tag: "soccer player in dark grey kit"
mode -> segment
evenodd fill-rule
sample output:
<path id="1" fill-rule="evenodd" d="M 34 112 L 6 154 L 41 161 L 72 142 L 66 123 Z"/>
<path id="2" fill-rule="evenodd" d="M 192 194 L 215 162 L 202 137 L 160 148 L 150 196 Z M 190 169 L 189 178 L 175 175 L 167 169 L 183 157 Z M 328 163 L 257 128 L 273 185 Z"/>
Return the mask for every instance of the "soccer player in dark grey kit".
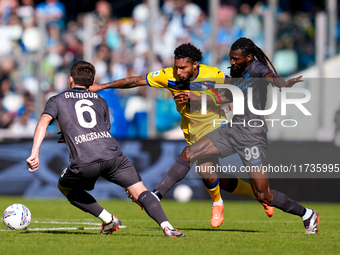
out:
<path id="1" fill-rule="evenodd" d="M 121 223 L 119 219 L 100 206 L 95 199 L 86 190 L 92 190 L 97 180 L 100 176 L 125 188 L 145 209 L 149 216 L 159 224 L 167 237 L 180 237 L 185 235 L 178 230 L 173 228 L 169 222 L 158 200 L 143 184 L 140 176 L 127 158 L 120 150 L 117 142 L 109 132 L 110 128 L 109 110 L 106 101 L 96 93 L 87 90 L 94 82 L 95 70 L 92 64 L 80 60 L 71 67 L 70 84 L 71 89 L 49 99 L 46 104 L 45 109 L 40 118 L 35 131 L 31 155 L 27 160 L 30 172 L 36 172 L 39 167 L 39 152 L 41 144 L 45 136 L 48 125 L 57 119 L 69 151 L 71 165 L 62 172 L 58 185 L 59 189 L 66 197 L 72 205 L 101 219 L 103 223 L 100 234 L 109 235 L 118 228 Z"/>
<path id="2" fill-rule="evenodd" d="M 224 127 L 220 127 L 209 133 L 194 144 L 185 148 L 180 157 L 187 162 L 186 166 L 182 165 L 181 170 L 176 166 L 177 171 L 189 171 L 190 167 L 190 163 L 200 158 L 219 156 L 223 158 L 237 152 L 240 156 L 244 165 L 249 167 L 256 166 L 261 170 L 261 166 L 266 166 L 267 132 L 267 127 L 263 116 L 252 113 L 248 107 L 248 87 L 252 88 L 253 107 L 258 110 L 264 110 L 267 98 L 267 85 L 270 83 L 280 88 L 287 87 L 291 87 L 296 83 L 301 81 L 301 76 L 286 81 L 277 74 L 271 62 L 261 49 L 256 46 L 249 38 L 240 38 L 231 46 L 230 55 L 232 84 L 239 87 L 242 90 L 244 98 L 244 115 L 234 115 L 233 119 Z M 306 208 L 279 192 L 270 188 L 267 173 L 260 171 L 256 172 L 254 171 L 250 173 L 250 182 L 254 193 L 258 200 L 271 206 L 276 207 L 284 211 L 292 214 L 301 216 L 307 233 L 317 233 L 320 216 L 316 211 Z M 200 102 L 200 97 L 198 100 L 189 93 L 180 93 L 176 94 L 174 99 L 184 103 L 189 102 L 192 104 L 196 101 Z M 222 101 L 226 102 L 226 98 L 230 98 L 227 91 L 220 95 Z M 269 64 L 273 67 L 274 72 L 270 69 Z M 166 174 L 163 178 L 167 178 Z"/>

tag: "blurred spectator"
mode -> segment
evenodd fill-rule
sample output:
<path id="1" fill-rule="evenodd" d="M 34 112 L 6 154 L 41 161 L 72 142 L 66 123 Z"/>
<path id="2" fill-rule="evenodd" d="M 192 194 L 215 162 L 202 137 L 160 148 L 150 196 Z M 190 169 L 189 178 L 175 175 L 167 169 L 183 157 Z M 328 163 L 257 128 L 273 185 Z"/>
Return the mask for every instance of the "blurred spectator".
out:
<path id="1" fill-rule="evenodd" d="M 8 24 L 9 21 L 12 14 L 15 14 L 19 6 L 19 4 L 18 0 L 1 0 L 0 3 L 0 8 L 1 24 Z"/>
<path id="2" fill-rule="evenodd" d="M 45 0 L 45 2 L 43 2 L 39 3 L 36 7 L 36 12 L 38 17 L 42 17 L 46 19 L 47 23 L 48 26 L 53 25 L 59 28 L 60 31 L 63 28 L 64 24 L 64 17 L 66 13 L 65 7 L 63 3 L 59 2 L 59 0 Z"/>
<path id="3" fill-rule="evenodd" d="M 244 36 L 244 34 L 240 27 L 236 24 L 234 22 L 237 12 L 237 7 L 224 5 L 219 8 L 218 13 L 218 24 L 219 26 L 216 39 L 217 43 L 219 60 L 220 64 L 219 67 L 227 71 L 226 68 L 229 64 L 229 53 L 232 43 L 240 37 Z"/>
<path id="4" fill-rule="evenodd" d="M 201 12 L 201 8 L 196 4 L 189 0 L 166 0 L 163 5 L 162 8 L 166 16 L 170 19 L 170 24 L 172 19 L 178 19 L 172 24 L 177 24 L 175 23 L 181 24 L 182 28 L 187 27 L 189 27 L 195 24 L 199 18 Z M 179 25 L 178 28 L 180 27 Z M 180 32 L 179 30 L 178 33 Z"/>
<path id="5" fill-rule="evenodd" d="M 221 6 L 218 11 L 218 18 L 219 28 L 217 34 L 217 42 L 220 47 L 221 53 L 228 54 L 229 52 L 230 47 L 234 41 L 238 38 L 243 36 L 244 34 L 240 27 L 236 24 L 234 22 L 234 17 L 235 19 L 237 13 L 237 9 L 235 7 L 231 6 Z"/>
<path id="6" fill-rule="evenodd" d="M 129 67 L 130 69 L 132 68 L 131 64 L 128 63 L 128 56 L 125 55 L 127 54 L 121 54 L 118 52 L 116 52 L 113 56 L 110 67 L 111 77 L 112 80 L 123 79 L 121 78 L 129 77 L 128 73 L 129 71 Z"/>
<path id="7" fill-rule="evenodd" d="M 25 138 L 33 137 L 35 129 L 38 121 L 30 116 L 32 115 L 30 111 L 24 111 L 22 115 L 15 118 L 9 129 L 9 135 L 16 137 L 20 137 Z"/>
<path id="8" fill-rule="evenodd" d="M 31 114 L 30 118 L 31 117 L 34 117 L 34 100 L 32 96 L 29 92 L 25 92 L 23 96 L 23 105 L 21 107 L 18 111 L 18 116 L 20 116 L 25 112 L 27 112 Z"/>
<path id="9" fill-rule="evenodd" d="M 23 26 L 32 25 L 34 24 L 35 20 L 35 14 L 34 1 L 32 0 L 21 0 L 22 3 L 18 8 L 16 12 L 16 13 L 21 20 L 23 25 Z"/>
<path id="10" fill-rule="evenodd" d="M 106 42 L 108 46 L 109 46 L 111 50 L 115 50 L 121 47 L 122 41 L 122 36 L 120 30 L 119 22 L 117 19 L 113 18 L 111 18 L 108 24 L 108 26 L 106 34 Z"/>
<path id="11" fill-rule="evenodd" d="M 12 115 L 13 117 L 17 115 L 19 110 L 23 104 L 24 101 L 22 95 L 15 93 L 15 92 L 12 88 L 11 80 L 7 79 L 3 79 L 1 82 L 1 92 L 0 92 L 2 99 L 2 105 L 6 111 Z"/>
<path id="12" fill-rule="evenodd" d="M 110 3 L 107 1 L 100 0 L 102 1 L 98 1 L 95 6 L 95 10 L 101 19 L 102 19 L 103 23 L 107 23 L 109 20 L 111 16 L 112 8 L 111 3 Z"/>
<path id="13" fill-rule="evenodd" d="M 199 17 L 201 11 L 199 6 L 195 4 L 188 0 L 169 0 L 164 2 L 163 9 L 169 20 L 169 23 L 167 27 L 167 33 L 171 34 L 172 38 L 173 36 L 175 40 L 181 39 L 183 40 L 188 39 L 188 32 L 185 26 L 191 26 L 196 23 Z M 174 44 L 173 48 L 176 46 Z"/>
<path id="14" fill-rule="evenodd" d="M 302 13 L 298 13 L 294 16 L 287 12 L 283 12 L 279 14 L 277 34 L 277 38 L 275 48 L 277 56 L 274 56 L 274 62 L 277 64 L 281 64 L 283 68 L 282 73 L 278 70 L 279 73 L 284 76 L 287 76 L 299 70 L 306 68 L 315 62 L 314 43 L 314 28 L 312 23 L 310 19 L 307 14 Z M 286 66 L 286 67 L 283 66 L 285 61 L 289 61 L 291 64 L 290 68 Z"/>
<path id="15" fill-rule="evenodd" d="M 93 62 L 93 64 L 96 70 L 96 74 L 95 79 L 97 83 L 106 83 L 110 81 L 111 80 L 109 76 L 109 65 L 111 56 L 110 49 L 106 44 L 101 44 L 97 49 Z"/>
<path id="16" fill-rule="evenodd" d="M 71 65 L 74 61 L 81 60 L 83 56 L 83 50 L 84 30 L 83 25 L 84 15 L 80 13 L 77 17 L 77 21 L 69 21 L 67 24 L 66 29 L 63 33 L 61 40 L 62 43 L 64 48 L 64 59 L 65 63 L 63 64 L 67 64 Z"/>
<path id="17" fill-rule="evenodd" d="M 136 95 L 129 97 L 126 103 L 125 113 L 125 117 L 128 122 L 129 120 L 129 137 L 134 138 L 147 138 L 147 130 L 148 132 L 147 123 L 147 117 L 149 109 L 148 110 L 147 96 L 146 92 L 147 87 L 138 87 L 137 90 L 138 91 Z"/>
<path id="18" fill-rule="evenodd" d="M 236 17 L 234 23 L 237 26 L 243 31 L 244 36 L 253 40 L 256 45 L 261 48 L 264 46 L 264 42 L 263 29 L 262 21 L 260 17 L 260 13 L 262 8 L 262 3 L 258 2 L 253 8 L 247 3 L 242 4 L 239 8 L 240 12 Z"/>
<path id="19" fill-rule="evenodd" d="M 13 118 L 1 105 L 0 107 L 0 129 L 5 129 L 9 128 L 10 124 L 13 122 Z"/>
<path id="20" fill-rule="evenodd" d="M 21 42 L 22 44 L 22 49 L 23 53 L 32 53 L 36 52 L 40 49 L 41 45 L 41 34 L 38 28 L 33 24 L 27 23 L 29 24 L 25 24 Z"/>

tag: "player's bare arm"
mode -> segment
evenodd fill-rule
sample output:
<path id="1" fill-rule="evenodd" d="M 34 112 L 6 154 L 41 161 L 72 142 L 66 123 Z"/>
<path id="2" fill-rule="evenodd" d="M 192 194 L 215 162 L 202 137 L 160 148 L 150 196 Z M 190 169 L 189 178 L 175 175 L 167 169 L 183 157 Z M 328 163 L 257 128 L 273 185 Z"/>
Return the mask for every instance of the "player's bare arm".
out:
<path id="1" fill-rule="evenodd" d="M 145 74 L 140 76 L 133 76 L 117 80 L 109 82 L 110 83 L 100 84 L 95 84 L 89 87 L 89 90 L 93 92 L 96 92 L 103 89 L 112 88 L 117 88 L 122 89 L 131 88 L 139 86 L 143 86 L 147 85 Z"/>
<path id="2" fill-rule="evenodd" d="M 189 91 L 185 92 L 184 91 L 182 92 L 176 93 L 173 97 L 175 101 L 179 102 L 181 104 L 186 103 L 201 104 L 201 93 L 200 95 L 196 95 L 193 93 Z M 215 102 L 220 102 L 220 99 L 222 103 L 227 103 L 231 101 L 226 97 L 225 96 L 225 92 L 223 91 L 217 95 L 213 95 L 214 97 L 214 99 L 210 96 L 207 96 L 207 103 L 215 104 Z"/>
<path id="3" fill-rule="evenodd" d="M 291 87 L 297 83 L 305 81 L 301 79 L 302 77 L 302 75 L 288 80 L 287 81 L 278 75 L 277 75 L 273 73 L 270 73 L 265 76 L 265 78 L 266 80 L 271 83 L 275 86 L 280 88 L 287 87 L 287 88 Z"/>
<path id="4" fill-rule="evenodd" d="M 41 144 L 45 137 L 47 128 L 53 119 L 50 115 L 46 114 L 43 114 L 40 118 L 35 131 L 33 140 L 33 144 L 31 153 L 30 157 L 26 160 L 27 164 L 29 167 L 28 171 L 30 172 L 34 172 L 38 170 L 39 166 L 39 152 Z"/>

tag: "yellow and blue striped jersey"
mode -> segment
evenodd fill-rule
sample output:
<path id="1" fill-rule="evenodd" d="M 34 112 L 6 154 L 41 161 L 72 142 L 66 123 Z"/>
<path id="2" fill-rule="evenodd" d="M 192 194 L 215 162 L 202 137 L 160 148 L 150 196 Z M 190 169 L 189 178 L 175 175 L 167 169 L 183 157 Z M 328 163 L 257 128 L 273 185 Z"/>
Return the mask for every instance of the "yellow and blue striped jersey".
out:
<path id="1" fill-rule="evenodd" d="M 165 68 L 155 72 L 151 72 L 146 75 L 146 80 L 149 86 L 169 89 L 173 95 L 183 91 L 190 91 L 199 96 L 199 91 L 192 89 L 196 81 L 200 82 L 205 81 L 215 83 L 220 83 L 224 81 L 225 75 L 222 71 L 215 67 L 212 67 L 200 64 L 195 78 L 190 82 L 182 82 L 180 81 L 176 71 L 176 67 Z M 184 134 L 186 141 L 190 144 L 194 143 L 208 133 L 220 126 L 219 122 L 215 124 L 214 120 L 219 120 L 226 119 L 224 111 L 221 108 L 221 104 L 208 104 L 206 114 L 202 116 L 200 106 L 198 110 L 190 109 L 190 104 L 180 104 L 176 101 L 177 110 L 182 116 L 181 128 Z"/>

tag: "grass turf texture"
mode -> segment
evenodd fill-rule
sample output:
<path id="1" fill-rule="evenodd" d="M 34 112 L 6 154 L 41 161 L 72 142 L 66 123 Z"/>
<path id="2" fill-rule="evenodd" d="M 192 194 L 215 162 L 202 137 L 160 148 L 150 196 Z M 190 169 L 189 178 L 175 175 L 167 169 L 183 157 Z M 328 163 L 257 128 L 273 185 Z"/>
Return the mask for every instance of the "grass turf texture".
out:
<path id="1" fill-rule="evenodd" d="M 162 205 L 171 223 L 186 234 L 186 238 L 165 238 L 160 227 L 154 222 L 136 205 L 130 201 L 114 200 L 99 201 L 102 206 L 118 217 L 127 228 L 119 229 L 110 236 L 103 236 L 98 234 L 100 230 L 100 221 L 72 206 L 65 200 L 43 200 L 25 199 L 18 197 L 0 197 L 0 209 L 3 210 L 12 203 L 21 203 L 27 206 L 32 214 L 32 223 L 27 231 L 3 231 L 6 227 L 1 223 L 0 240 L 0 254 L 75 254 L 190 254 L 316 254 L 340 254 L 340 220 L 339 216 L 340 204 L 318 203 L 302 203 L 306 206 L 316 209 L 321 214 L 320 232 L 315 235 L 305 235 L 301 217 L 290 215 L 276 209 L 273 218 L 267 218 L 261 205 L 255 201 L 243 202 L 225 202 L 225 222 L 217 229 L 212 229 L 210 225 L 211 205 L 210 201 L 192 201 L 183 205 L 171 200 L 163 200 Z M 60 228 L 53 230 L 46 230 L 32 231 L 38 228 Z M 65 229 L 65 228 L 78 227 L 74 230 Z M 84 225 L 83 221 L 89 223 Z"/>

